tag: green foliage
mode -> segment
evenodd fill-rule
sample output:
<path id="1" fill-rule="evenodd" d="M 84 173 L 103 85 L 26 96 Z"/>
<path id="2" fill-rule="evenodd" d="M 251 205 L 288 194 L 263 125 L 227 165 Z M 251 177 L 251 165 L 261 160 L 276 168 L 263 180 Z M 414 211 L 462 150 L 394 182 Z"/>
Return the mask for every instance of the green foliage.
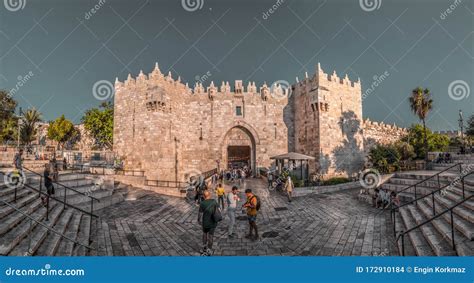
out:
<path id="1" fill-rule="evenodd" d="M 94 108 L 87 110 L 82 120 L 85 128 L 92 137 L 94 138 L 96 146 L 99 148 L 111 148 L 113 143 L 113 106 L 110 102 L 101 104 L 99 108 Z"/>
<path id="2" fill-rule="evenodd" d="M 350 182 L 350 179 L 345 177 L 334 177 L 327 180 L 322 181 L 322 185 L 335 185 Z"/>
<path id="3" fill-rule="evenodd" d="M 466 134 L 468 136 L 472 138 L 474 138 L 474 115 L 471 115 L 467 121 Z"/>
<path id="4" fill-rule="evenodd" d="M 413 90 L 411 95 L 409 98 L 410 107 L 414 114 L 418 116 L 418 117 L 422 122 L 423 127 L 424 131 L 424 138 L 423 136 L 424 146 L 425 158 L 427 158 L 427 151 L 429 151 L 427 130 L 425 121 L 427 117 L 433 106 L 433 101 L 431 97 L 430 90 L 425 88 L 424 91 L 421 87 L 417 87 L 417 88 Z"/>
<path id="5" fill-rule="evenodd" d="M 54 121 L 50 122 L 47 134 L 48 138 L 55 141 L 59 143 L 59 144 L 63 149 L 65 143 L 70 139 L 74 137 L 77 133 L 77 131 L 74 126 L 73 123 L 66 119 L 65 118 L 63 114 L 62 116 L 58 118 Z"/>
<path id="6" fill-rule="evenodd" d="M 411 126 L 408 132 L 408 135 L 401 140 L 408 143 L 413 146 L 415 153 L 417 158 L 421 159 L 426 156 L 426 152 L 424 144 L 424 134 L 423 125 L 416 124 Z M 428 148 L 428 151 L 443 151 L 447 150 L 450 140 L 448 136 L 434 133 L 432 133 L 430 129 L 426 128 L 426 132 Z"/>
<path id="7" fill-rule="evenodd" d="M 407 142 L 401 141 L 399 141 L 395 143 L 395 147 L 399 154 L 400 154 L 401 160 L 411 160 L 415 158 L 416 156 L 416 154 L 413 146 Z"/>
<path id="8" fill-rule="evenodd" d="M 23 144 L 27 144 L 28 145 L 35 139 L 37 132 L 36 124 L 41 121 L 41 113 L 39 112 L 34 108 L 30 109 L 28 109 L 24 114 L 21 121 L 20 134 L 20 138 Z"/>
<path id="9" fill-rule="evenodd" d="M 13 141 L 17 139 L 17 119 L 14 112 L 17 106 L 17 102 L 12 98 L 10 96 L 8 92 L 0 89 L 0 142 L 4 142 Z"/>
<path id="10" fill-rule="evenodd" d="M 370 150 L 369 154 L 369 158 L 373 165 L 373 167 L 382 173 L 388 173 L 399 168 L 399 163 L 401 159 L 401 154 L 398 147 L 392 144 L 388 145 L 377 145 Z"/>

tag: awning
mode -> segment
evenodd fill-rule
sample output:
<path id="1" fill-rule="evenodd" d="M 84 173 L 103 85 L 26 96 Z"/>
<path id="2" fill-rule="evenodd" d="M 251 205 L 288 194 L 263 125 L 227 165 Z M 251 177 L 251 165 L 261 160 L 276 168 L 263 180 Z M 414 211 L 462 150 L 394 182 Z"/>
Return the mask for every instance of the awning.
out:
<path id="1" fill-rule="evenodd" d="M 271 157 L 270 158 L 270 159 L 281 160 L 315 160 L 315 158 L 314 157 L 298 153 L 292 152 L 291 152 L 284 154 Z"/>

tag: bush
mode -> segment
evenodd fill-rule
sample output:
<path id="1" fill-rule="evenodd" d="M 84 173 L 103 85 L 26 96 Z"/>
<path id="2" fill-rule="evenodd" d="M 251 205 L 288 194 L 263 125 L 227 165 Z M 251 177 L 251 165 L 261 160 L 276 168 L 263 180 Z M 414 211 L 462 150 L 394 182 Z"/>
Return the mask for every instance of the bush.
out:
<path id="1" fill-rule="evenodd" d="M 401 159 L 401 155 L 396 145 L 389 145 L 377 145 L 370 150 L 369 154 L 369 158 L 373 165 L 373 167 L 382 173 L 388 173 L 394 170 L 399 170 L 399 162 Z"/>
<path id="2" fill-rule="evenodd" d="M 423 128 L 420 124 L 412 125 L 408 131 L 408 135 L 401 140 L 404 142 L 406 142 L 413 146 L 415 154 L 416 154 L 416 158 L 420 159 L 424 159 L 425 155 L 425 151 L 423 135 Z M 448 136 L 434 133 L 432 133 L 430 129 L 427 128 L 427 133 L 428 151 L 446 151 L 449 145 L 450 141 Z"/>
<path id="3" fill-rule="evenodd" d="M 350 179 L 345 177 L 334 177 L 327 180 L 322 181 L 322 185 L 335 185 L 339 184 L 346 183 L 350 182 Z"/>

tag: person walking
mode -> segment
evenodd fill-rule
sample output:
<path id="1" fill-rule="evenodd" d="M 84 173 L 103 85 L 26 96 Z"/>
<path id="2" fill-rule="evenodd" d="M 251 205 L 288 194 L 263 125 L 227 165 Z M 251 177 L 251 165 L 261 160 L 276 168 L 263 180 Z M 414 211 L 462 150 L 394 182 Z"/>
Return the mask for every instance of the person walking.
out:
<path id="1" fill-rule="evenodd" d="M 204 193 L 204 199 L 201 203 L 199 208 L 198 219 L 198 223 L 202 225 L 203 233 L 203 247 L 200 251 L 202 256 L 209 256 L 213 253 L 212 249 L 213 245 L 213 236 L 218 223 L 214 217 L 215 210 L 218 209 L 218 203 L 213 199 L 211 199 L 211 194 L 207 189 Z"/>
<path id="2" fill-rule="evenodd" d="M 292 201 L 292 194 L 294 187 L 294 185 L 290 176 L 288 176 L 285 184 L 285 188 L 287 195 L 289 203 L 290 202 Z"/>
<path id="3" fill-rule="evenodd" d="M 51 163 L 52 177 L 53 181 L 57 182 L 58 180 L 59 175 L 58 170 L 58 163 L 55 157 L 53 157 L 52 161 L 51 159 Z"/>
<path id="4" fill-rule="evenodd" d="M 225 190 L 223 186 L 219 183 L 216 189 L 216 194 L 218 199 L 218 203 L 220 206 L 223 211 L 225 207 L 224 201 L 225 195 Z"/>
<path id="5" fill-rule="evenodd" d="M 44 185 L 46 189 L 47 195 L 47 197 L 45 197 L 41 196 L 41 199 L 44 206 L 46 206 L 48 205 L 50 200 L 50 196 L 55 194 L 55 192 L 52 180 L 52 176 L 49 164 L 45 164 L 43 174 L 44 181 Z"/>
<path id="6" fill-rule="evenodd" d="M 254 241 L 258 239 L 259 238 L 257 224 L 256 225 L 257 214 L 257 210 L 258 202 L 257 197 L 253 194 L 251 189 L 247 189 L 245 190 L 246 198 L 246 202 L 243 206 L 243 208 L 246 208 L 246 211 L 249 224 L 249 234 L 245 236 L 245 238 L 250 239 Z M 251 233 L 255 230 L 255 234 Z"/>
<path id="7" fill-rule="evenodd" d="M 273 184 L 272 186 L 273 178 L 273 173 L 268 172 L 270 173 L 267 174 L 268 186 L 269 189 L 272 188 Z"/>
<path id="8" fill-rule="evenodd" d="M 238 195 L 238 189 L 236 186 L 232 186 L 232 191 L 228 193 L 227 197 L 228 209 L 227 211 L 229 219 L 228 237 L 231 238 L 235 238 L 234 227 L 235 226 L 236 214 L 237 204 L 240 200 L 239 196 Z"/>
<path id="9" fill-rule="evenodd" d="M 13 164 L 15 169 L 14 176 L 12 179 L 13 183 L 14 181 L 15 186 L 17 186 L 21 183 L 21 179 L 23 175 L 22 163 L 23 161 L 22 157 L 23 153 L 23 149 L 19 149 L 18 153 L 16 153 L 14 157 Z"/>

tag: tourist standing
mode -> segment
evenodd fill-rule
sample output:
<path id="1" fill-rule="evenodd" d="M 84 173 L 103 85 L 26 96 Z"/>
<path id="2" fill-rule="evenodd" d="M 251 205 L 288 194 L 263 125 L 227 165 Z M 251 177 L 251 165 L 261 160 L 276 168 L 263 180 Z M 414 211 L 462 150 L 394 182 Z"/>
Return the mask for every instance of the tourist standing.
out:
<path id="1" fill-rule="evenodd" d="M 223 211 L 225 207 L 224 202 L 225 194 L 225 190 L 223 186 L 219 183 L 216 189 L 216 194 L 218 198 L 218 203 L 220 206 Z"/>
<path id="2" fill-rule="evenodd" d="M 53 157 L 52 161 L 51 159 L 51 163 L 52 177 L 53 181 L 58 181 L 58 174 L 59 176 L 58 169 L 58 163 L 55 157 Z"/>
<path id="3" fill-rule="evenodd" d="M 290 176 L 288 176 L 285 184 L 285 188 L 287 195 L 289 203 L 290 202 L 292 201 L 292 194 L 294 187 L 294 185 Z"/>
<path id="4" fill-rule="evenodd" d="M 22 161 L 23 161 L 22 157 L 23 153 L 23 149 L 19 149 L 18 153 L 15 154 L 13 162 L 15 170 L 14 175 L 15 177 L 12 178 L 12 182 L 14 179 L 15 186 L 16 186 L 21 183 L 21 179 L 23 174 L 22 165 Z"/>
<path id="5" fill-rule="evenodd" d="M 213 253 L 212 249 L 213 243 L 213 236 L 218 223 L 213 217 L 215 209 L 218 209 L 218 203 L 213 199 L 211 199 L 211 194 L 207 189 L 204 193 L 204 199 L 201 203 L 199 208 L 198 219 L 198 223 L 202 225 L 203 233 L 203 247 L 200 251 L 201 255 L 205 256 L 209 256 Z"/>
<path id="6" fill-rule="evenodd" d="M 236 214 L 237 204 L 240 200 L 239 196 L 238 195 L 238 189 L 236 186 L 232 186 L 232 191 L 228 193 L 227 197 L 228 209 L 227 211 L 229 219 L 228 237 L 233 239 L 236 235 L 234 233 L 234 229 L 236 217 Z"/>
<path id="7" fill-rule="evenodd" d="M 245 190 L 246 198 L 246 203 L 242 206 L 247 209 L 246 210 L 248 220 L 249 224 L 249 234 L 244 237 L 248 239 L 256 240 L 259 238 L 257 224 L 256 225 L 257 213 L 257 208 L 258 202 L 257 197 L 253 194 L 251 189 L 247 189 Z M 255 230 L 255 234 L 251 233 Z"/>

